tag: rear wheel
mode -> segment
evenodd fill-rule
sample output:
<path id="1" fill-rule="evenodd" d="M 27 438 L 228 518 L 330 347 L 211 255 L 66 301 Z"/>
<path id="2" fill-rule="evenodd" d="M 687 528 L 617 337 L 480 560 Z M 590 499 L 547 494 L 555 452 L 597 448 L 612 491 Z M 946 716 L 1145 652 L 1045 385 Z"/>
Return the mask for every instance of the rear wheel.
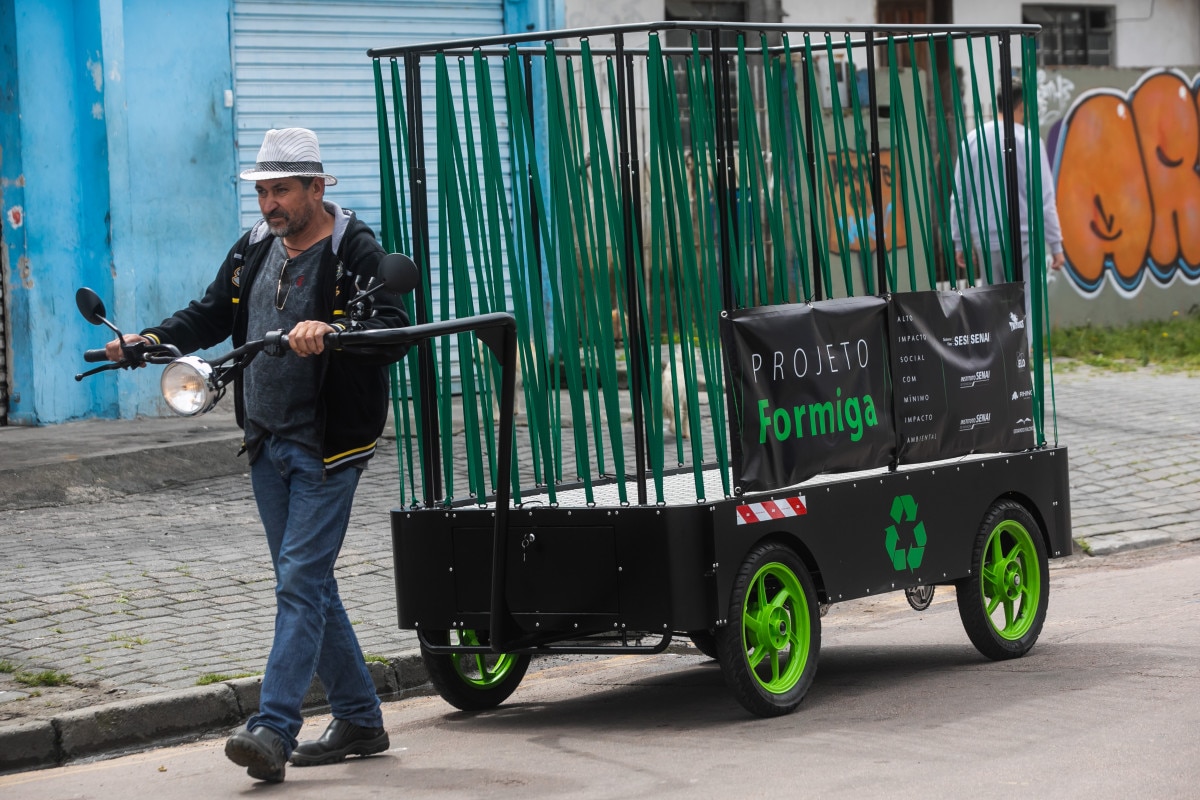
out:
<path id="1" fill-rule="evenodd" d="M 982 654 L 996 661 L 1019 657 L 1031 649 L 1041 632 L 1047 611 L 1049 587 L 1048 561 L 1040 527 L 1026 509 L 1016 502 L 1007 500 L 996 503 L 986 514 L 977 537 L 973 554 L 971 576 L 957 583 L 957 597 L 960 617 L 970 640 Z"/>
<path id="2" fill-rule="evenodd" d="M 422 657 L 432 683 L 442 697 L 453 706 L 465 711 L 476 711 L 494 708 L 510 696 L 522 680 L 532 657 L 527 654 L 468 653 L 448 655 L 431 653 L 423 649 Z M 455 644 L 472 646 L 488 644 L 487 631 L 457 630 L 449 632 L 441 631 L 429 637 L 437 644 L 449 644 L 453 636 Z"/>
<path id="3" fill-rule="evenodd" d="M 799 705 L 815 677 L 820 645 L 820 618 L 814 584 L 808 571 L 793 551 L 779 544 L 767 543 L 753 548 L 736 575 L 730 602 L 728 624 L 716 631 L 719 659 L 726 682 L 740 703 L 752 713 L 766 717 L 790 713 Z"/>

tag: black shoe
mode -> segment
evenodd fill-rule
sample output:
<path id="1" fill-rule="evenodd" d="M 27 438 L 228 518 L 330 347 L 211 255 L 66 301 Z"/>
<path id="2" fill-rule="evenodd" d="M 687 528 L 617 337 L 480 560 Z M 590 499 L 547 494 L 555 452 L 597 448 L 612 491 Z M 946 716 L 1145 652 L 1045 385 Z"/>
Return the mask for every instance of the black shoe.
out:
<path id="1" fill-rule="evenodd" d="M 273 782 L 283 782 L 287 760 L 285 743 L 282 737 L 272 729 L 261 725 L 252 730 L 242 729 L 227 740 L 225 751 L 227 757 L 236 764 L 246 767 L 249 776 L 258 780 Z"/>
<path id="2" fill-rule="evenodd" d="M 296 767 L 323 765 L 340 762 L 348 755 L 366 756 L 382 752 L 389 748 L 390 742 L 387 732 L 383 727 L 365 728 L 344 720 L 334 719 L 319 739 L 302 743 L 295 748 L 290 761 Z"/>

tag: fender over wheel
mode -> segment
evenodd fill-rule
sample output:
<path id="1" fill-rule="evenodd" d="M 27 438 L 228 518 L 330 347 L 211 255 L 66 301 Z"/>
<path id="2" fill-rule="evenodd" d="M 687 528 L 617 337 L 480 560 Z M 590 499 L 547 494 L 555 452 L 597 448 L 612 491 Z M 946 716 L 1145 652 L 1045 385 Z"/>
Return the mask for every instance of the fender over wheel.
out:
<path id="1" fill-rule="evenodd" d="M 496 707 L 511 695 L 523 678 L 531 659 L 529 654 L 468 653 L 448 655 L 435 654 L 422 649 L 422 657 L 431 681 L 438 692 L 448 703 L 463 711 L 479 711 Z M 429 636 L 433 642 L 450 644 L 452 636 L 457 644 L 472 646 L 488 643 L 487 631 L 455 630 L 438 632 Z"/>
<path id="2" fill-rule="evenodd" d="M 752 713 L 766 717 L 788 714 L 797 707 L 810 687 L 815 676 L 820 646 L 820 617 L 814 583 L 808 570 L 794 551 L 778 543 L 763 543 L 752 549 L 735 576 L 726 625 L 718 629 L 716 636 L 720 663 L 725 681 L 739 702 Z"/>
<path id="3" fill-rule="evenodd" d="M 687 634 L 694 646 L 704 655 L 713 660 L 719 660 L 719 653 L 717 647 L 716 636 L 712 630 L 691 630 Z"/>
<path id="4" fill-rule="evenodd" d="M 970 640 L 983 655 L 994 660 L 1003 660 L 1022 656 L 1032 648 L 1042 630 L 1048 606 L 1049 583 L 1048 560 L 1040 526 L 1023 506 L 1015 501 L 1003 500 L 992 506 L 984 518 L 974 545 L 970 577 L 960 580 L 956 585 L 958 606 L 961 620 Z"/>

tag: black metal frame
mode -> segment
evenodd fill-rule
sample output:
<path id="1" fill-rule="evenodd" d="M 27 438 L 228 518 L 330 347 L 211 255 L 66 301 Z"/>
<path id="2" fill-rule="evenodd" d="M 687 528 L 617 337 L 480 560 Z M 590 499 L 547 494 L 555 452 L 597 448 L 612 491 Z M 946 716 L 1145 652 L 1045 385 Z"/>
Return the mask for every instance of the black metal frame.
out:
<path id="1" fill-rule="evenodd" d="M 658 21 L 654 22 L 579 28 L 438 41 L 398 46 L 367 49 L 367 55 L 371 58 L 405 57 L 414 54 L 442 51 L 449 53 L 479 49 L 488 47 L 566 39 L 672 30 L 703 31 L 735 31 L 753 33 L 881 33 L 900 33 L 913 36 L 943 34 L 953 39 L 977 35 L 1036 34 L 1042 26 L 1032 24 L 1012 25 L 898 25 L 882 24 L 848 25 L 796 25 L 779 23 Z"/>
<path id="2" fill-rule="evenodd" d="M 1048 556 L 1055 559 L 1072 553 L 1067 448 L 1054 447 L 1017 454 L 1000 454 L 839 478 L 817 484 L 702 505 L 662 507 L 513 509 L 505 532 L 493 531 L 494 508 L 396 509 L 392 514 L 399 627 L 417 630 L 429 652 L 613 652 L 646 653 L 665 649 L 672 634 L 714 629 L 729 622 L 728 600 L 739 568 L 751 549 L 763 539 L 779 540 L 798 553 L 814 577 L 821 602 L 834 603 L 902 589 L 957 582 L 970 576 L 976 534 L 989 509 L 1001 499 L 1018 499 L 1040 524 Z M 915 497 L 930 540 L 919 568 L 897 573 L 885 552 L 884 535 L 893 498 L 905 494 Z M 745 525 L 739 506 L 785 499 L 803 494 L 808 514 Z M 465 651 L 461 646 L 432 644 L 423 632 L 451 629 L 490 630 L 490 642 Z M 666 638 L 649 645 L 628 643 L 633 633 Z M 504 586 L 497 584 L 496 565 L 502 561 Z M 496 548 L 518 540 L 499 559 Z M 591 637 L 603 637 L 604 643 L 579 644 Z"/>
<path id="3" fill-rule="evenodd" d="M 630 381 L 635 439 L 637 507 L 566 509 L 562 508 L 509 509 L 513 426 L 501 425 L 496 493 L 493 507 L 441 506 L 436 390 L 428 338 L 474 330 L 496 354 L 501 365 L 500 420 L 513 419 L 516 321 L 507 313 L 436 323 L 424 319 L 424 296 L 418 296 L 418 325 L 399 331 L 341 335 L 346 344 L 363 335 L 373 342 L 418 343 L 426 477 L 424 507 L 393 510 L 392 520 L 400 626 L 419 630 L 422 648 L 434 654 L 500 652 L 662 652 L 676 633 L 725 625 L 725 604 L 739 565 L 753 544 L 768 535 L 786 540 L 806 561 L 826 602 L 935 583 L 950 583 L 969 576 L 973 533 L 991 505 L 1006 495 L 1023 499 L 1041 523 L 1052 557 L 1069 554 L 1071 547 L 1065 447 L 1051 447 L 1025 454 L 985 456 L 969 462 L 895 469 L 867 478 L 839 478 L 805 490 L 837 499 L 836 509 L 763 525 L 739 525 L 738 505 L 785 496 L 786 492 L 661 509 L 647 504 L 646 449 L 641 384 L 648 376 L 633 256 L 642 239 L 632 71 L 633 50 L 625 46 L 628 34 L 675 29 L 709 31 L 717 107 L 716 168 L 722 298 L 726 310 L 734 307 L 729 216 L 735 206 L 732 96 L 720 31 L 863 34 L 849 44 L 867 51 L 872 199 L 876 221 L 884 219 L 874 52 L 876 33 L 953 38 L 984 34 L 1010 37 L 1000 48 L 1011 230 L 1020 253 L 1011 79 L 1012 36 L 1034 34 L 1039 26 L 799 26 L 766 24 L 661 22 L 467 39 L 368 50 L 369 57 L 405 59 L 414 257 L 427 270 L 430 252 L 421 99 L 420 58 L 432 52 L 464 53 L 555 39 L 612 36 L 618 73 L 619 158 L 631 355 Z M 930 559 L 931 569 L 898 576 L 863 566 L 869 512 L 908 486 L 935 486 L 953 500 L 935 515 L 962 532 L 944 560 Z M 515 594 L 526 584 L 509 579 L 514 569 L 525 569 L 527 552 L 514 552 L 509 542 L 524 530 L 527 543 L 551 540 L 538 570 L 577 569 L 594 560 L 618 569 L 596 583 L 612 593 L 599 612 L 529 610 Z M 423 634 L 450 628 L 488 630 L 488 645 L 438 645 Z M 803 88 L 809 150 L 809 184 L 816 176 L 811 97 L 814 89 L 805 68 Z M 883 224 L 877 224 L 875 246 L 880 294 L 886 294 L 887 276 Z M 577 603 L 577 586 L 539 595 L 546 608 Z M 583 543 L 590 527 L 614 554 L 593 552 L 561 532 L 576 528 Z M 828 296 L 815 251 L 811 266 L 816 299 Z M 532 92 L 529 58 L 546 50 L 524 47 L 527 91 Z M 633 631 L 660 638 L 653 644 L 629 643 Z M 611 521 L 613 514 L 626 514 L 618 531 Z"/>
<path id="4" fill-rule="evenodd" d="M 634 470 L 638 505 L 648 503 L 645 416 L 641 386 L 650 376 L 644 348 L 644 313 L 636 291 L 634 250 L 644 241 L 641 229 L 639 163 L 633 144 L 636 140 L 632 56 L 645 50 L 626 48 L 627 34 L 667 30 L 708 31 L 716 99 L 716 171 L 722 302 L 727 311 L 735 308 L 730 256 L 739 243 L 730 240 L 729 216 L 736 205 L 733 136 L 735 113 L 726 65 L 730 55 L 717 33 L 733 30 L 750 33 L 831 33 L 862 34 L 863 38 L 834 44 L 835 48 L 864 46 L 867 56 L 872 208 L 876 224 L 874 249 L 879 296 L 888 294 L 878 110 L 874 47 L 877 32 L 914 38 L 936 33 L 948 39 L 979 35 L 1008 35 L 1008 42 L 1000 47 L 1001 105 L 1005 119 L 1005 152 L 1010 234 L 1014 244 L 1016 281 L 1023 278 L 1020 250 L 1020 231 L 1011 76 L 1013 34 L 1034 35 L 1040 26 L 858 25 L 818 26 L 754 23 L 693 23 L 677 21 L 633 24 L 453 40 L 367 50 L 369 57 L 405 59 L 407 117 L 409 124 L 409 175 L 415 262 L 427 270 L 430 251 L 420 72 L 422 56 L 434 52 L 465 54 L 495 48 L 496 54 L 510 55 L 502 46 L 599 35 L 612 36 L 618 72 L 619 164 L 624 220 L 626 303 L 631 361 L 629 375 L 634 437 Z M 441 493 L 438 414 L 432 350 L 426 342 L 419 345 L 422 419 L 426 421 L 422 458 L 426 474 L 424 503 L 437 506 Z M 810 184 L 815 181 L 816 157 L 812 139 L 811 85 L 805 68 L 804 89 Z M 823 286 L 819 260 L 814 248 L 811 268 L 816 300 L 830 296 L 831 287 Z M 531 116 L 533 105 L 530 57 L 547 52 L 544 48 L 522 48 Z M 424 289 L 419 287 L 417 301 L 418 322 L 426 323 Z M 809 214 L 814 243 L 817 235 L 815 219 Z M 539 248 L 537 225 L 534 229 L 534 247 Z M 609 52 L 595 48 L 594 55 Z M 815 197 L 815 185 L 808 186 Z"/>

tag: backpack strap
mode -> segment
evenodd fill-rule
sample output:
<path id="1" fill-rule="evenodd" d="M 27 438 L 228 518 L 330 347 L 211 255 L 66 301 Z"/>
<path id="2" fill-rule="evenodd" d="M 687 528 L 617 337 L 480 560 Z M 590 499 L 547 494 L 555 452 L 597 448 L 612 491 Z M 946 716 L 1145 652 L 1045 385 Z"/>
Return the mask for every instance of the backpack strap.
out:
<path id="1" fill-rule="evenodd" d="M 241 278 L 245 265 L 245 253 L 250 246 L 262 241 L 270 236 L 269 227 L 265 219 L 260 219 L 250 230 L 248 235 L 239 238 L 232 256 L 233 264 L 233 282 L 235 289 L 233 296 L 233 303 L 238 305 L 243 288 Z"/>

